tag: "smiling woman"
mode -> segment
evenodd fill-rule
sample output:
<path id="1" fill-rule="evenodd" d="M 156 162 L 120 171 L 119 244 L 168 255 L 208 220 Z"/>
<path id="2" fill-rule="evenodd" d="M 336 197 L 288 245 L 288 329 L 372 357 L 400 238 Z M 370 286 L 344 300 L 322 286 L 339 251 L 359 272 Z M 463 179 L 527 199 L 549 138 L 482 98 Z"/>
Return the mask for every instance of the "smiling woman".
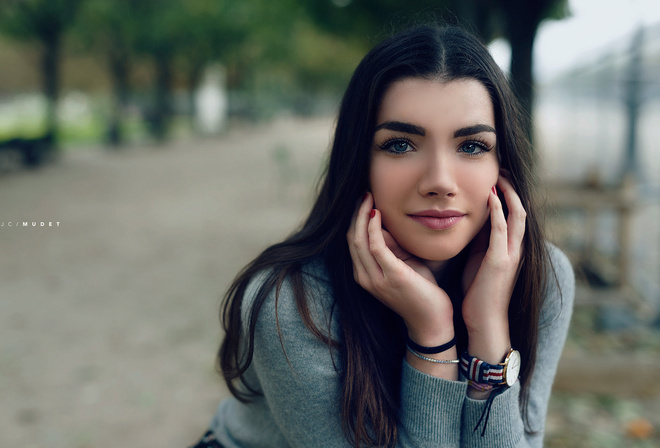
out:
<path id="1" fill-rule="evenodd" d="M 488 197 L 499 176 L 499 164 L 495 150 L 496 140 L 494 113 L 488 93 L 482 84 L 471 79 L 447 82 L 410 78 L 395 83 L 387 90 L 379 110 L 372 152 L 370 184 L 375 206 L 382 214 L 383 227 L 391 233 L 402 248 L 426 260 L 448 260 L 456 256 L 476 235 L 488 218 Z"/>
<path id="2" fill-rule="evenodd" d="M 221 316 L 226 335 L 218 354 L 219 364 L 233 397 L 220 403 L 208 433 L 195 446 L 248 447 L 541 447 L 549 394 L 570 319 L 574 286 L 572 268 L 563 254 L 545 241 L 532 189 L 531 150 L 521 129 L 517 106 L 506 79 L 481 43 L 460 29 L 429 26 L 409 29 L 379 44 L 360 62 L 345 93 L 337 121 L 331 156 L 316 202 L 301 229 L 282 242 L 268 248 L 241 272 L 226 295 Z"/>

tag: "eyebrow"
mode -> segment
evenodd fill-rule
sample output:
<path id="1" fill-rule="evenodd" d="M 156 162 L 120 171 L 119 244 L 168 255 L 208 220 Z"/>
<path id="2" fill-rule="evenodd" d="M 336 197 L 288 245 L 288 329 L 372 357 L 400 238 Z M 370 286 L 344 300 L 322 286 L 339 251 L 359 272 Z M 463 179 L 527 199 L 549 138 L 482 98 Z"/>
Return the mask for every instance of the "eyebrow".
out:
<path id="1" fill-rule="evenodd" d="M 412 124 L 396 121 L 388 121 L 376 126 L 375 131 L 377 131 L 381 129 L 385 129 L 398 132 L 402 132 L 421 136 L 425 136 L 425 132 L 424 128 Z"/>
<path id="2" fill-rule="evenodd" d="M 375 131 L 382 129 L 385 129 L 397 132 L 402 132 L 421 136 L 425 136 L 425 129 L 421 127 L 408 123 L 396 121 L 388 121 L 376 126 Z M 489 132 L 496 133 L 496 130 L 492 126 L 485 124 L 479 124 L 459 129 L 453 133 L 455 138 L 468 136 L 478 134 L 484 132 Z"/>
<path id="3" fill-rule="evenodd" d="M 485 124 L 479 124 L 467 127 L 459 129 L 454 133 L 454 137 L 462 137 L 469 136 L 477 134 L 484 132 L 489 132 L 496 133 L 496 130 L 492 126 Z"/>

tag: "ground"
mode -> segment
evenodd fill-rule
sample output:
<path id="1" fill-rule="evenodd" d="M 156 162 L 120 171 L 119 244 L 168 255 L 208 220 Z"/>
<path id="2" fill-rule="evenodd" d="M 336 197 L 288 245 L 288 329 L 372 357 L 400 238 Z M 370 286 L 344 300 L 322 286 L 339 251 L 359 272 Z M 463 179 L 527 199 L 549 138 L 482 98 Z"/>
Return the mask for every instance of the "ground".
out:
<path id="1" fill-rule="evenodd" d="M 331 119 L 285 120 L 257 128 L 243 124 L 217 139 L 187 139 L 162 146 L 140 146 L 114 152 L 101 148 L 67 149 L 56 163 L 38 170 L 0 174 L 0 330 L 0 447 L 76 448 L 185 446 L 203 433 L 220 399 L 228 393 L 214 367 L 214 358 L 221 335 L 218 314 L 220 297 L 241 266 L 267 245 L 288 234 L 303 217 L 330 137 Z"/>

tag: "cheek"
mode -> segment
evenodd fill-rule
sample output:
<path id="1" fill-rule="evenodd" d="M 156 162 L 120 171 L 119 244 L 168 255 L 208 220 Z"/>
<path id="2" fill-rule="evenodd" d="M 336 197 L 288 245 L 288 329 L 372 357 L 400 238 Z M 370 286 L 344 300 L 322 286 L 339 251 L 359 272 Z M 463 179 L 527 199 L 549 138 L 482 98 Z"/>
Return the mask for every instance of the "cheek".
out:
<path id="1" fill-rule="evenodd" d="M 499 168 L 495 165 L 477 174 L 473 172 L 469 175 L 466 173 L 466 179 L 470 179 L 470 182 L 465 185 L 465 190 L 470 192 L 469 193 L 470 198 L 473 203 L 478 205 L 479 209 L 483 210 L 484 214 L 487 215 L 489 210 L 488 207 L 488 202 L 491 192 L 492 187 L 496 185 L 499 175 Z"/>
<path id="2" fill-rule="evenodd" d="M 373 162 L 370 172 L 370 188 L 373 195 L 376 208 L 387 208 L 395 205 L 398 196 L 402 194 L 407 177 L 404 172 L 400 167 L 392 166 L 381 161 L 381 163 Z"/>
<path id="3" fill-rule="evenodd" d="M 473 192 L 478 191 L 484 192 L 488 191 L 497 183 L 499 176 L 499 165 L 493 161 L 490 161 L 482 166 L 477 167 L 466 165 L 468 166 L 461 166 L 461 170 L 456 174 L 461 179 L 466 181 L 462 184 L 464 188 Z"/>

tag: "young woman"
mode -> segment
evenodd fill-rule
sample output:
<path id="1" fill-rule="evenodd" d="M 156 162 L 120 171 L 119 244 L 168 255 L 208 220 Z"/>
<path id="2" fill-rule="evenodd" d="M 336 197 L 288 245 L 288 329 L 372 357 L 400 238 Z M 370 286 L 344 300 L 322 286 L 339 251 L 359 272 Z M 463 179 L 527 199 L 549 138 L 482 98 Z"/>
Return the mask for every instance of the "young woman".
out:
<path id="1" fill-rule="evenodd" d="M 222 402 L 200 446 L 247 447 L 540 447 L 551 386 L 569 324 L 574 288 L 572 268 L 561 251 L 545 242 L 532 191 L 531 150 L 524 137 L 515 100 L 501 71 L 481 43 L 458 28 L 416 27 L 380 43 L 360 62 L 343 97 L 330 159 L 316 202 L 301 229 L 283 242 L 267 249 L 242 271 L 228 291 L 221 316 L 226 335 L 219 352 L 219 363 L 233 397 Z"/>

